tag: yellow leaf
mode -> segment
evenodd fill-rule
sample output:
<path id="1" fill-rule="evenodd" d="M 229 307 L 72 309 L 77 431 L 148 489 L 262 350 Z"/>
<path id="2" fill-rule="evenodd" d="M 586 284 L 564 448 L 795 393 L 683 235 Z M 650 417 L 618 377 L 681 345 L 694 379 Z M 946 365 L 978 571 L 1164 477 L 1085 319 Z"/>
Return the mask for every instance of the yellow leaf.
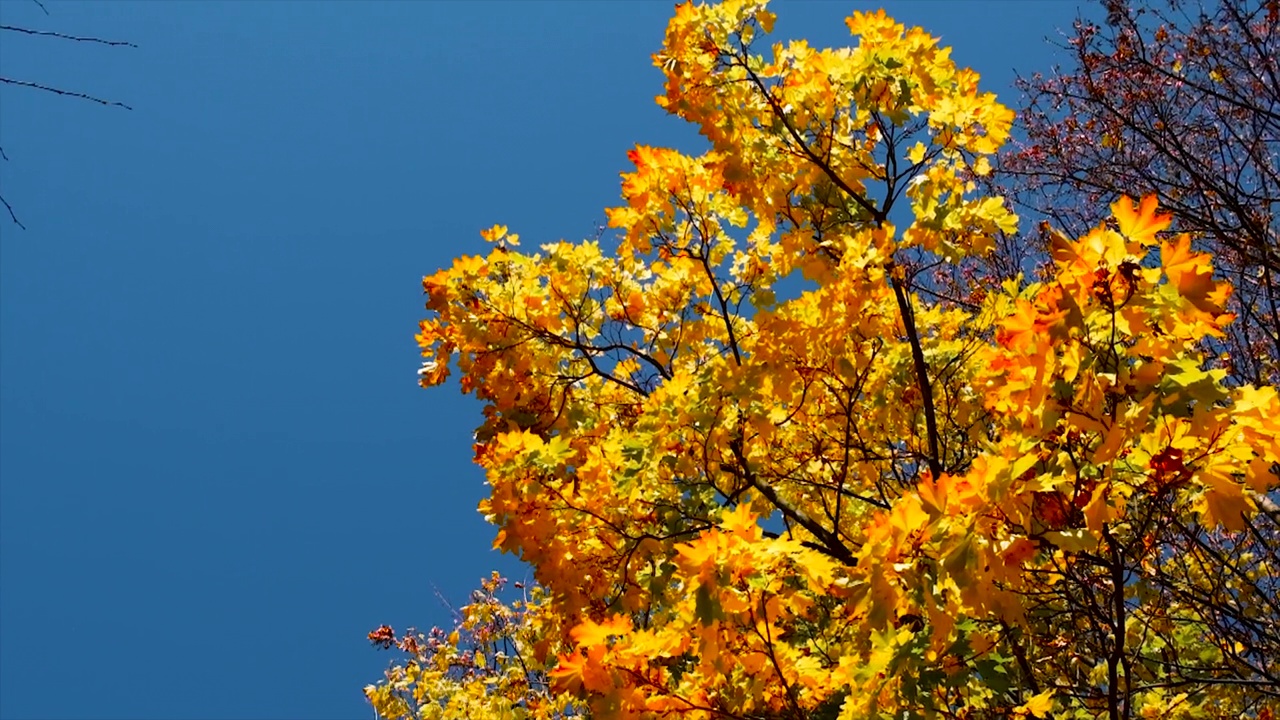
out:
<path id="1" fill-rule="evenodd" d="M 714 563 L 716 559 L 718 548 L 718 543 L 713 535 L 707 534 L 689 543 L 685 543 L 677 546 L 676 550 L 683 566 L 694 574 Z"/>
<path id="2" fill-rule="evenodd" d="M 1017 715 L 1023 716 L 1031 715 L 1037 718 L 1045 717 L 1053 708 L 1053 690 L 1047 690 L 1030 698 L 1023 704 L 1013 709 Z"/>
<path id="3" fill-rule="evenodd" d="M 767 33 L 771 33 L 773 29 L 776 18 L 776 14 L 766 10 L 761 10 L 756 13 L 756 19 L 762 29 Z"/>
<path id="4" fill-rule="evenodd" d="M 1117 514 L 1116 509 L 1111 507 L 1107 500 L 1108 488 L 1107 483 L 1099 483 L 1094 489 L 1091 498 L 1083 509 L 1087 527 L 1091 533 L 1100 534 L 1104 524 L 1114 518 Z"/>
<path id="5" fill-rule="evenodd" d="M 1199 474 L 1206 487 L 1205 491 L 1197 507 L 1202 514 L 1204 524 L 1210 527 L 1220 525 L 1231 531 L 1243 530 L 1245 526 L 1243 516 L 1252 513 L 1255 509 L 1251 498 L 1245 494 L 1240 483 L 1216 470 L 1210 470 Z"/>
<path id="6" fill-rule="evenodd" d="M 761 536 L 761 531 L 751 510 L 747 503 L 740 503 L 733 509 L 727 512 L 722 516 L 721 525 L 729 533 L 746 538 L 757 538 Z"/>
<path id="7" fill-rule="evenodd" d="M 507 235 L 508 229 L 505 225 L 496 224 L 490 228 L 480 232 L 483 239 L 489 242 L 497 242 Z"/>
<path id="8" fill-rule="evenodd" d="M 1026 537 L 1019 537 L 1012 541 L 1006 549 L 1001 554 L 1002 559 L 1008 566 L 1018 566 L 1035 554 L 1037 548 L 1035 543 Z"/>
<path id="9" fill-rule="evenodd" d="M 1277 475 L 1272 472 L 1273 464 L 1264 457 L 1255 457 L 1250 461 L 1245 474 L 1246 480 L 1253 491 L 1260 493 L 1267 493 L 1277 481 Z"/>
<path id="10" fill-rule="evenodd" d="M 1128 439 L 1128 435 L 1123 424 L 1119 423 L 1114 423 L 1107 432 L 1103 442 L 1093 453 L 1090 462 L 1096 465 L 1100 465 L 1111 461 L 1119 452 L 1122 444 Z"/>
<path id="11" fill-rule="evenodd" d="M 909 533 L 927 524 L 929 520 L 928 514 L 923 510 L 921 501 L 917 497 L 909 496 L 903 496 L 893 507 L 890 517 L 892 525 L 905 533 Z"/>

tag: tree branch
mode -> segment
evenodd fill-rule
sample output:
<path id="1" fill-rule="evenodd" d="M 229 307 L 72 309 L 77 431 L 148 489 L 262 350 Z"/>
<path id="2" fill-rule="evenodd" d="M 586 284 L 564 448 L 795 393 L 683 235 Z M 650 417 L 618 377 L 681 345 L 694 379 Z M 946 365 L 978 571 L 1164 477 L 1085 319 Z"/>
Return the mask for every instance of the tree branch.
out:
<path id="1" fill-rule="evenodd" d="M 795 522 L 821 541 L 820 551 L 829 556 L 850 566 L 857 565 L 857 559 L 840 539 L 836 532 L 827 529 L 802 510 L 781 497 L 775 488 L 759 478 L 748 466 L 745 456 L 742 450 L 740 438 L 736 438 L 730 444 L 742 478 L 766 498 L 788 518 Z"/>
<path id="2" fill-rule="evenodd" d="M 101 44 L 111 46 L 120 46 L 138 48 L 136 44 L 125 41 L 115 41 L 89 36 L 76 36 L 54 31 L 47 31 L 4 25 L 0 25 L 0 31 L 11 31 L 34 36 L 40 36 L 82 42 Z"/>
<path id="3" fill-rule="evenodd" d="M 932 389 L 928 376 L 926 363 L 920 342 L 918 330 L 914 321 L 914 314 L 910 301 L 902 284 L 894 274 L 894 268 L 889 268 L 890 283 L 893 289 L 911 348 L 914 368 L 924 410 L 928 447 L 928 463 L 931 474 L 935 480 L 941 477 L 944 471 L 940 458 L 939 439 Z"/>
<path id="4" fill-rule="evenodd" d="M 105 100 L 97 97 L 82 93 L 71 91 L 67 91 L 37 83 L 0 76 L 0 83 L 4 83 L 41 90 L 64 96 L 88 100 L 106 106 L 117 106 L 132 111 L 132 107 L 121 102 Z"/>

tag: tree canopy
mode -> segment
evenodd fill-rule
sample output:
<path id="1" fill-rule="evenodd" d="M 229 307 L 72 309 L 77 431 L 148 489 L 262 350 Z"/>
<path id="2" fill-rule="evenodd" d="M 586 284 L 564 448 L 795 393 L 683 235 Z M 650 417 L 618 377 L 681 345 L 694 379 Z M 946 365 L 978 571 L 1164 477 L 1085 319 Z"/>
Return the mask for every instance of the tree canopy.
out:
<path id="1" fill-rule="evenodd" d="M 699 156 L 642 145 L 630 150 L 620 206 L 607 211 L 615 236 L 529 248 L 501 224 L 481 233 L 489 248 L 424 278 L 428 313 L 420 328 L 423 386 L 438 386 L 451 374 L 485 406 L 473 449 L 491 490 L 480 508 L 499 530 L 494 544 L 531 564 L 538 584 L 512 606 L 501 602 L 495 578 L 473 597 L 454 632 L 398 635 L 385 626 L 369 636 L 410 656 L 365 692 L 384 718 L 547 718 L 1194 717 L 1268 717 L 1280 694 L 1277 648 L 1276 463 L 1280 461 L 1280 401 L 1273 387 L 1233 383 L 1206 361 L 1204 340 L 1225 336 L 1232 290 L 1190 235 L 1173 233 L 1154 196 L 1111 202 L 1107 220 L 1076 235 L 1052 234 L 1046 277 L 951 291 L 937 279 L 990 252 L 1019 222 L 1006 201 L 979 185 L 1008 136 L 1014 116 L 930 35 L 876 12 L 850 15 L 851 47 L 830 49 L 770 40 L 774 15 L 758 0 L 678 5 L 655 63 L 667 79 L 658 104 L 699 128 L 710 148 Z"/>

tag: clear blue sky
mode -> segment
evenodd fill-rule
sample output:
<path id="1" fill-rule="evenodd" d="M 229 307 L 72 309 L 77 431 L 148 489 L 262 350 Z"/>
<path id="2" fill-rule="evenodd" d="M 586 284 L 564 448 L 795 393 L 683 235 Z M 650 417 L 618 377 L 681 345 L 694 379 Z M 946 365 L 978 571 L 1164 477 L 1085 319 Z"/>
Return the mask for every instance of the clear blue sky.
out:
<path id="1" fill-rule="evenodd" d="M 626 150 L 636 143 L 701 148 L 696 133 L 652 104 L 662 77 L 650 64 L 672 6 L 669 2 L 83 2 L 0 0 L 0 23 L 134 41 L 140 48 L 107 48 L 0 32 L 0 73 L 130 103 L 132 112 L 0 85 L 0 189 L 29 229 L 0 218 L 0 718 L 368 719 L 373 716 L 359 689 L 379 676 L 390 655 L 372 650 L 363 635 L 378 624 L 430 626 L 449 622 L 433 592 L 458 602 L 491 567 L 522 577 L 522 566 L 489 550 L 494 532 L 474 510 L 485 486 L 468 460 L 478 407 L 452 388 L 418 390 L 415 324 L 422 314 L 420 278 L 463 253 L 483 250 L 477 231 L 500 221 L 531 243 L 588 236 L 618 195 Z M 931 29 L 1005 98 L 1014 72 L 1046 68 L 1052 53 L 1042 38 L 1071 23 L 1076 2 L 934 2 L 890 2 L 895 17 Z M 778 2 L 776 37 L 805 37 L 821 45 L 848 43 L 841 17 L 870 3 Z"/>

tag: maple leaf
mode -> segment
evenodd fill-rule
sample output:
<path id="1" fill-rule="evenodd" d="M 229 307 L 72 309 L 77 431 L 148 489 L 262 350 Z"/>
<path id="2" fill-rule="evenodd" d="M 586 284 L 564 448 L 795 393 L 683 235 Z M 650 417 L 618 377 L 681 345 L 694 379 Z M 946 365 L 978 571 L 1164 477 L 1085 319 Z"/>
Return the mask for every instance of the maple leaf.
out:
<path id="1" fill-rule="evenodd" d="M 1183 234 L 1173 241 L 1161 244 L 1161 263 L 1170 282 L 1180 295 L 1185 298 L 1196 307 L 1206 312 L 1221 312 L 1217 296 L 1211 263 L 1207 255 L 1194 252 L 1191 247 L 1191 239 L 1189 235 Z"/>
<path id="2" fill-rule="evenodd" d="M 1030 698 L 1024 703 L 1013 709 L 1016 715 L 1023 716 L 1030 715 L 1037 718 L 1042 718 L 1049 714 L 1053 708 L 1053 698 L 1055 694 L 1053 690 L 1046 690 Z"/>
<path id="3" fill-rule="evenodd" d="M 1069 315 L 1069 309 L 1060 309 L 1044 313 L 1029 301 L 1022 299 L 1016 301 L 1014 313 L 1002 321 L 1000 329 L 997 333 L 997 341 L 1006 348 L 1017 350 L 1027 349 L 1037 338 L 1042 338 L 1061 321 Z"/>
<path id="4" fill-rule="evenodd" d="M 1111 210 L 1116 220 L 1120 232 L 1131 240 L 1146 245 L 1156 245 L 1156 234 L 1168 228 L 1171 222 L 1171 215 L 1157 213 L 1158 199 L 1154 194 L 1148 194 L 1142 198 L 1140 205 L 1127 196 L 1123 196 L 1111 205 Z"/>
<path id="5" fill-rule="evenodd" d="M 507 236 L 508 230 L 507 226 L 503 225 L 495 225 L 490 228 L 481 231 L 482 238 L 488 242 L 496 242 Z"/>
<path id="6" fill-rule="evenodd" d="M 631 620 L 622 615 L 614 615 L 603 622 L 599 623 L 587 620 L 573 628 L 570 634 L 579 646 L 592 646 L 604 644 L 612 636 L 620 636 L 629 633 L 632 628 Z"/>
<path id="7" fill-rule="evenodd" d="M 721 516 L 721 527 L 730 533 L 748 539 L 760 538 L 761 530 L 748 504 L 743 502 Z"/>
<path id="8" fill-rule="evenodd" d="M 1209 471 L 1198 474 L 1205 487 L 1205 491 L 1197 504 L 1205 524 L 1210 527 L 1220 525 L 1231 531 L 1243 530 L 1246 525 L 1244 519 L 1255 510 L 1255 505 L 1239 482 L 1219 472 Z"/>
<path id="9" fill-rule="evenodd" d="M 676 547 L 676 551 L 684 566 L 690 574 L 707 577 L 710 569 L 714 567 L 720 548 L 717 536 L 709 532 L 693 542 L 681 544 Z"/>
<path id="10" fill-rule="evenodd" d="M 1021 537 L 1016 539 L 1001 553 L 1001 557 L 1006 564 L 1017 566 L 1034 556 L 1036 549 L 1035 543 L 1025 537 Z"/>

